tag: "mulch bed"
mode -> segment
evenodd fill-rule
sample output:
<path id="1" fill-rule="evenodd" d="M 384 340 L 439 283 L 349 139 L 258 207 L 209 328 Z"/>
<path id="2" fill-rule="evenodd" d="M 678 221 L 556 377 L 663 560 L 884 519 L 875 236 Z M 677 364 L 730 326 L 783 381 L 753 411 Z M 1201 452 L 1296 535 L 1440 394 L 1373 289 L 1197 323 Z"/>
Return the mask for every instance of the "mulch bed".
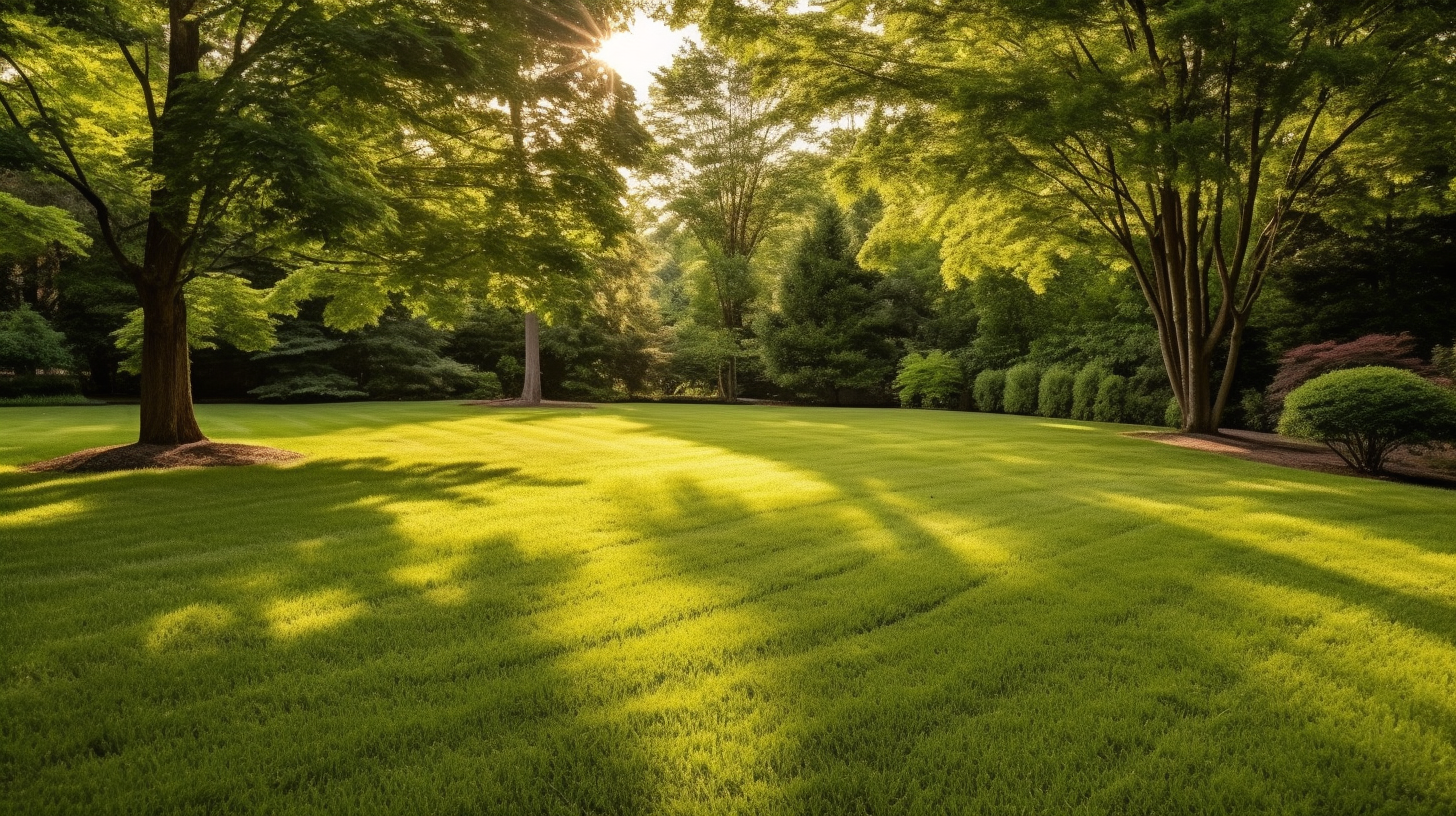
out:
<path id="1" fill-rule="evenodd" d="M 1135 432 L 1128 435 L 1186 448 L 1220 454 L 1248 460 L 1312 471 L 1456 489 L 1456 470 L 1451 469 L 1454 464 L 1450 449 L 1421 452 L 1402 450 L 1388 457 L 1385 476 L 1376 477 L 1359 473 L 1351 468 L 1335 453 L 1324 445 L 1299 441 L 1273 434 L 1239 430 L 1224 430 L 1218 435 L 1190 434 L 1171 432 Z"/>
<path id="2" fill-rule="evenodd" d="M 538 403 L 525 401 L 518 398 L 508 399 L 470 401 L 463 403 L 464 405 L 484 407 L 507 408 L 564 408 L 595 409 L 596 405 L 588 403 L 563 401 L 543 400 Z"/>
<path id="3" fill-rule="evenodd" d="M 182 445 L 135 444 L 95 448 L 24 466 L 21 470 L 29 472 L 56 472 L 89 473 L 157 469 L 220 467 L 284 463 L 302 458 L 302 454 L 270 447 L 203 441 Z"/>

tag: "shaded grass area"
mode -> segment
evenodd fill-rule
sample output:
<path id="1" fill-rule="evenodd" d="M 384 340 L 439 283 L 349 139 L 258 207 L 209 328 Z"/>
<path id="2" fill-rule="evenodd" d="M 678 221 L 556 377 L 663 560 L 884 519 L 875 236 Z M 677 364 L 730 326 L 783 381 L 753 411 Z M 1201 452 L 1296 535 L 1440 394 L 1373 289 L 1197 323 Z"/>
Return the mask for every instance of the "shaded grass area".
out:
<path id="1" fill-rule="evenodd" d="M 99 406 L 107 404 L 99 400 L 94 400 L 78 394 L 76 395 L 0 397 L 0 407 L 39 407 L 62 406 Z"/>
<path id="2" fill-rule="evenodd" d="M 63 476 L 0 470 L 0 810 L 13 812 L 576 813 L 1450 813 L 1456 806 L 1456 494 L 1291 470 L 1119 437 L 1122 426 L 947 412 L 630 405 L 583 410 L 484 410 L 447 403 L 200 407 L 204 427 L 214 439 L 285 447 L 310 457 L 292 466 Z M 128 440 L 134 407 L 6 411 L 0 466 Z"/>

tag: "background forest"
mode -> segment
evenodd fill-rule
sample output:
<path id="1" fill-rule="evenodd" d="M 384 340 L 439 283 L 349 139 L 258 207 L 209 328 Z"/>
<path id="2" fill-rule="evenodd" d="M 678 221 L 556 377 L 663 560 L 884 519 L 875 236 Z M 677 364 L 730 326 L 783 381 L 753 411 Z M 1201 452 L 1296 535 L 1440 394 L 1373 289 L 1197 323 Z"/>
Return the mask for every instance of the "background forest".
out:
<path id="1" fill-rule="evenodd" d="M 1096 266 L 1069 266 L 1037 290 L 1013 272 L 1000 271 L 946 284 L 933 244 L 885 269 L 865 269 L 855 254 L 883 207 L 872 197 L 838 204 L 827 178 L 810 178 L 801 208 L 785 214 L 771 245 L 750 265 L 741 296 L 743 326 L 725 333 L 702 246 L 684 232 L 644 230 L 640 261 L 627 274 L 542 329 L 543 386 L 548 398 L 604 401 L 672 398 L 719 399 L 719 368 L 725 358 L 738 361 L 738 397 L 829 405 L 904 405 L 1035 413 L 1036 399 L 1008 403 L 988 382 L 984 372 L 1035 372 L 1034 391 L 1053 370 L 1086 379 L 1085 370 L 1122 378 L 1123 406 L 1105 408 L 1099 419 L 1164 425 L 1170 396 L 1148 308 L 1130 278 Z M 1259 430 L 1269 426 L 1262 399 L 1287 351 L 1307 344 L 1410 333 L 1414 354 L 1425 359 L 1456 338 L 1456 215 L 1387 219 L 1358 234 L 1325 226 L 1282 255 L 1249 333 L 1236 391 L 1246 397 L 1225 423 Z M 502 306 L 481 307 L 455 327 L 437 327 L 396 305 L 373 325 L 354 331 L 333 330 L 322 322 L 322 301 L 277 319 L 277 344 L 264 351 L 241 351 L 225 342 L 208 343 L 193 352 L 194 391 L 199 400 L 297 402 L 375 399 L 493 398 L 520 391 L 522 374 L 521 309 Z M 83 392 L 92 397 L 123 398 L 137 394 L 137 377 L 115 335 L 137 305 L 135 294 L 106 257 L 83 255 L 54 245 L 35 255 L 6 257 L 2 309 L 34 311 L 53 329 L 56 349 L 48 367 L 75 372 L 62 383 L 35 380 L 25 388 Z M 13 173 L 0 180 L 7 192 L 37 192 Z M 59 190 L 47 190 L 58 205 L 80 209 Z"/>
<path id="2" fill-rule="evenodd" d="M 397 285 L 380 287 L 355 319 L 338 320 L 341 289 L 326 284 L 274 298 L 298 270 L 267 254 L 232 257 L 223 276 L 205 275 L 187 283 L 193 394 L 198 400 L 292 402 L 502 397 L 520 392 L 525 369 L 522 324 L 527 312 L 543 312 L 541 367 L 545 397 L 574 400 L 763 400 L 825 405 L 934 407 L 1178 426 L 1179 412 L 1151 304 L 1124 263 L 1101 253 L 1044 250 L 1060 238 L 1014 239 L 1035 262 L 967 247 L 995 229 L 918 220 L 903 181 L 930 148 L 914 139 L 913 104 L 894 107 L 867 90 L 824 111 L 815 80 L 785 80 L 793 44 L 755 49 L 688 45 L 661 71 L 645 101 L 617 90 L 618 117 L 640 115 L 642 153 L 629 149 L 612 160 L 631 169 L 623 210 L 631 225 L 601 227 L 608 240 L 575 256 L 548 286 L 521 275 L 511 287 L 440 308 L 450 297 Z M 1426 152 L 1398 187 L 1347 183 L 1332 206 L 1293 210 L 1301 228 L 1268 252 L 1258 305 L 1238 327 L 1239 357 L 1224 425 L 1269 430 L 1290 384 L 1275 383 L 1280 370 L 1322 353 L 1321 372 L 1353 360 L 1448 376 L 1456 330 L 1456 217 L 1449 207 L 1454 171 L 1442 152 Z M 55 397 L 127 398 L 139 394 L 141 297 L 109 254 L 85 196 L 54 178 L 18 169 L 0 173 L 0 203 L 14 228 L 0 246 L 0 366 L 17 376 L 0 379 L 0 398 Z M 382 254 L 371 258 L 381 279 L 418 280 L 420 271 Z M 1219 391 L 1229 337 L 1209 338 L 1213 390 Z M 458 248 L 443 229 L 422 239 L 427 250 L 442 255 Z"/>

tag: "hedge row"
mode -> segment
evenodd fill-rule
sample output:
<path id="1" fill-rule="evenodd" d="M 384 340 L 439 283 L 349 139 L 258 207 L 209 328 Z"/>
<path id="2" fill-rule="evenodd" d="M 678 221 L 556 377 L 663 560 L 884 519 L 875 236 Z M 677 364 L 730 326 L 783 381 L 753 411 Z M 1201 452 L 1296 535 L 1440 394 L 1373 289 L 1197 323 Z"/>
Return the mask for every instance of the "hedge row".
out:
<path id="1" fill-rule="evenodd" d="M 972 396 L 976 411 L 1005 413 L 1108 422 L 1130 422 L 1177 425 L 1178 416 L 1176 403 L 1167 403 L 1163 397 L 1132 393 L 1127 378 L 1113 373 L 1102 363 L 1095 362 L 1078 369 L 1066 366 L 1055 366 L 1045 369 L 1027 361 L 1006 370 L 984 370 L 973 381 Z"/>

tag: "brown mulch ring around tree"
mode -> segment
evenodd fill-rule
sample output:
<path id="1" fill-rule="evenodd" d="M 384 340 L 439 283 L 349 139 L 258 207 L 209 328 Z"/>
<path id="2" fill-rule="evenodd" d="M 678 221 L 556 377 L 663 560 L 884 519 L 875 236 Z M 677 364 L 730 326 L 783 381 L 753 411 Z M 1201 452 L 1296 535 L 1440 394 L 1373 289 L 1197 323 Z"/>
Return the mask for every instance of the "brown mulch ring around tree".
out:
<path id="1" fill-rule="evenodd" d="M 203 441 L 182 445 L 135 444 L 95 448 L 24 466 L 21 470 L 29 472 L 62 472 L 87 473 L 159 469 L 218 467 L 284 463 L 302 458 L 302 454 L 270 447 Z"/>
<path id="2" fill-rule="evenodd" d="M 470 406 L 505 408 L 565 408 L 594 409 L 596 405 L 588 403 L 550 400 L 543 400 L 538 403 L 534 403 L 516 398 L 505 399 L 469 401 L 462 404 Z"/>
<path id="3" fill-rule="evenodd" d="M 1291 439 L 1274 434 L 1224 429 L 1219 436 L 1170 432 L 1133 432 L 1126 435 L 1172 445 L 1276 465 L 1312 471 L 1419 484 L 1456 490 L 1456 451 L 1445 449 L 1430 451 L 1399 450 L 1387 459 L 1386 474 L 1381 477 L 1372 477 L 1353 470 L 1334 452 L 1324 445 Z"/>

